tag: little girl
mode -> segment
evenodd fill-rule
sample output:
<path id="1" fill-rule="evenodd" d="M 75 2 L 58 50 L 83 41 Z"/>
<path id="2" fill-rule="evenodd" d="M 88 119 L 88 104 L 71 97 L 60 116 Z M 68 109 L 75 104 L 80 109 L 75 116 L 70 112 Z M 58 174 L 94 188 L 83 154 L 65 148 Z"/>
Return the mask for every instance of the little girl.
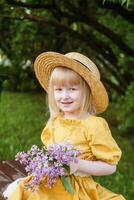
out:
<path id="1" fill-rule="evenodd" d="M 100 80 L 100 74 L 95 64 L 88 58 L 82 54 L 73 52 L 64 55 L 54 52 L 46 52 L 39 55 L 36 59 L 34 64 L 35 74 L 41 85 L 47 92 L 50 112 L 50 118 L 41 135 L 42 143 L 47 146 L 54 143 L 67 142 L 72 143 L 77 149 L 79 145 L 81 149 L 78 164 L 70 163 L 70 172 L 69 176 L 75 192 L 73 195 L 66 191 L 60 179 L 59 178 L 52 188 L 47 188 L 40 184 L 38 191 L 34 192 L 25 189 L 24 186 L 29 181 L 28 177 L 20 181 L 12 192 L 8 199 L 11 200 L 63 200 L 63 198 L 66 200 L 124 200 L 123 196 L 110 191 L 94 181 L 92 176 L 103 176 L 113 174 L 116 170 L 116 166 L 121 156 L 121 151 L 112 136 L 107 123 L 102 117 L 97 117 L 96 114 L 104 112 L 108 105 L 108 96 L 104 86 Z"/>

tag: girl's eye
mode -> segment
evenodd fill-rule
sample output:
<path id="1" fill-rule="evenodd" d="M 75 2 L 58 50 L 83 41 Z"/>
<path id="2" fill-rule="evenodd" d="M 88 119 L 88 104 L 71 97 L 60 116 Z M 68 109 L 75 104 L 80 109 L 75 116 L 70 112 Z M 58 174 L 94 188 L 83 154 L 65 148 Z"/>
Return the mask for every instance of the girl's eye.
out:
<path id="1" fill-rule="evenodd" d="M 77 88 L 70 88 L 71 91 L 73 91 L 77 90 Z"/>
<path id="2" fill-rule="evenodd" d="M 59 88 L 56 88 L 53 90 L 57 91 L 61 91 L 63 89 Z"/>

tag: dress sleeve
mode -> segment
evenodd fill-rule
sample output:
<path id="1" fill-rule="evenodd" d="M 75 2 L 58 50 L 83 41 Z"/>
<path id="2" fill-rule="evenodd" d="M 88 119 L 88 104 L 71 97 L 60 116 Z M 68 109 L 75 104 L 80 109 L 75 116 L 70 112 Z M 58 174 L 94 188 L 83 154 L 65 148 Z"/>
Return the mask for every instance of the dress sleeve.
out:
<path id="1" fill-rule="evenodd" d="M 104 118 L 99 117 L 98 116 L 94 125 L 94 130 L 92 131 L 91 142 L 91 150 L 93 154 L 97 160 L 101 160 L 106 162 L 110 164 L 117 164 L 120 159 L 121 155 L 121 151 L 117 144 L 113 138 L 111 134 L 111 132 L 107 123 Z"/>
<path id="2" fill-rule="evenodd" d="M 48 146 L 49 141 L 50 143 L 51 135 L 51 130 L 52 132 L 51 127 L 49 123 L 47 123 L 41 134 L 41 139 L 42 143 L 46 146 Z"/>

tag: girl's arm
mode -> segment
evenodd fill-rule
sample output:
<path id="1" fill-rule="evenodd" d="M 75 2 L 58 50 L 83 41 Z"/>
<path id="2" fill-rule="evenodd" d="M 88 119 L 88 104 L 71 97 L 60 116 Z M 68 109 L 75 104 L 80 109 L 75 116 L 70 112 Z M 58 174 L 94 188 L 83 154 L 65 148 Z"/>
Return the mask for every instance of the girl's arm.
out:
<path id="1" fill-rule="evenodd" d="M 101 161 L 93 161 L 81 160 L 81 158 L 77 164 L 72 162 L 71 164 L 70 162 L 70 174 L 74 173 L 74 175 L 76 171 L 76 174 L 82 174 L 83 172 L 83 176 L 85 173 L 86 175 L 101 176 L 113 174 L 116 170 L 116 165 L 109 164 L 105 162 Z"/>

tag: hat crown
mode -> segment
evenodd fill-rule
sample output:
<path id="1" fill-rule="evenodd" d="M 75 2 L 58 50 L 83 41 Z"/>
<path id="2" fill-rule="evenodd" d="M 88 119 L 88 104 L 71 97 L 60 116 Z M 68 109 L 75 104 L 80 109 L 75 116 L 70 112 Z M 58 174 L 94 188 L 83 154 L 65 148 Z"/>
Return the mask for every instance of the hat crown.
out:
<path id="1" fill-rule="evenodd" d="M 79 53 L 75 52 L 71 52 L 64 55 L 70 58 L 79 62 L 89 69 L 94 77 L 99 80 L 100 80 L 100 73 L 97 67 L 92 61 L 93 60 L 91 60 L 87 57 Z"/>

